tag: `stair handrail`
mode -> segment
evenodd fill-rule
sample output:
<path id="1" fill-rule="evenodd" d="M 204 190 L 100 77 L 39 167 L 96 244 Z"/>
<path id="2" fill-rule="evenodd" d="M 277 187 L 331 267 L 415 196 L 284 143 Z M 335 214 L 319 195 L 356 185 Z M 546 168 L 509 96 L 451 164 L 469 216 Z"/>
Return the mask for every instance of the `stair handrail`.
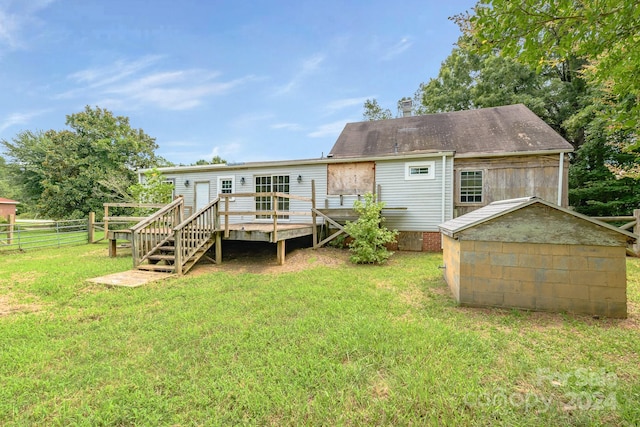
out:
<path id="1" fill-rule="evenodd" d="M 179 275 L 183 274 L 183 267 L 194 255 L 199 250 L 208 243 L 219 229 L 219 221 L 218 210 L 220 198 L 218 197 L 211 201 L 205 206 L 173 228 L 174 241 L 175 247 L 175 272 Z"/>
<path id="2" fill-rule="evenodd" d="M 174 224 L 182 222 L 184 210 L 184 198 L 179 195 L 175 200 L 148 217 L 142 220 L 130 228 L 131 234 L 131 243 L 133 263 L 134 269 L 145 260 L 159 247 L 169 240 L 174 235 L 173 230 Z"/>
<path id="3" fill-rule="evenodd" d="M 140 221 L 130 228 L 131 231 L 134 232 L 148 225 L 149 223 L 154 221 L 157 217 L 161 216 L 166 212 L 170 210 L 179 205 L 184 205 L 184 196 L 178 196 L 174 201 L 166 205 L 153 214 Z"/>

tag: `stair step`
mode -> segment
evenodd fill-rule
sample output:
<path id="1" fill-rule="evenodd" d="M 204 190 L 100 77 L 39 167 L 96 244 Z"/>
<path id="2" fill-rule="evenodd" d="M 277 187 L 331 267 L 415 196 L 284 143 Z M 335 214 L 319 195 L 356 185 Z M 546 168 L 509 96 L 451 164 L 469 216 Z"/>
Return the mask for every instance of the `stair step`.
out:
<path id="1" fill-rule="evenodd" d="M 176 268 L 172 265 L 147 264 L 142 264 L 137 267 L 137 269 L 142 270 L 150 271 L 169 272 L 174 272 Z"/>
<path id="2" fill-rule="evenodd" d="M 175 251 L 175 246 L 162 246 L 157 249 L 159 251 L 166 252 Z"/>
<path id="3" fill-rule="evenodd" d="M 173 255 L 167 255 L 155 254 L 149 256 L 148 259 L 152 260 L 156 260 L 161 261 L 159 260 L 171 261 L 175 261 L 175 256 Z"/>

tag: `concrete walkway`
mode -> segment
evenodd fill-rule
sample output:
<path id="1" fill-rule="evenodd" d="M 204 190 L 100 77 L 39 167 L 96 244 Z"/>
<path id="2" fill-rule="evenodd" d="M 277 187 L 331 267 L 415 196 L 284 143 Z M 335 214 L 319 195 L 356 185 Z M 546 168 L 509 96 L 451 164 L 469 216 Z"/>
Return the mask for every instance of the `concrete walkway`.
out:
<path id="1" fill-rule="evenodd" d="M 135 270 L 131 270 L 129 271 L 121 272 L 86 280 L 92 283 L 110 285 L 108 286 L 134 287 L 138 287 L 151 282 L 164 279 L 175 276 L 175 274 L 158 272 Z"/>

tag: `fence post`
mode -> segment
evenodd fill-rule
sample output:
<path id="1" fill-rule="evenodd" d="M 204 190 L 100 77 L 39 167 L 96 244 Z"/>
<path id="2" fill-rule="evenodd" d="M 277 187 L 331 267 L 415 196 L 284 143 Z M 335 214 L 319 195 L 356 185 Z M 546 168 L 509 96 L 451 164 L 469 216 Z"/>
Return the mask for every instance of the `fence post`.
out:
<path id="1" fill-rule="evenodd" d="M 633 233 L 637 235 L 638 236 L 640 236 L 640 209 L 636 209 L 632 212 L 636 222 L 633 229 Z M 633 246 L 633 249 L 637 256 L 640 256 L 640 241 L 636 240 L 636 241 Z M 640 239 L 640 237 L 637 238 Z"/>
<path id="2" fill-rule="evenodd" d="M 108 238 L 108 224 L 109 208 L 107 204 L 105 202 L 104 207 L 104 220 L 103 218 L 104 224 L 104 237 L 107 238 Z"/>
<path id="3" fill-rule="evenodd" d="M 9 214 L 8 219 L 9 221 L 7 233 L 7 244 L 10 245 L 12 244 L 13 236 L 15 221 L 15 214 Z"/>
<path id="4" fill-rule="evenodd" d="M 88 243 L 90 244 L 94 243 L 95 220 L 95 212 L 89 212 L 88 227 Z"/>

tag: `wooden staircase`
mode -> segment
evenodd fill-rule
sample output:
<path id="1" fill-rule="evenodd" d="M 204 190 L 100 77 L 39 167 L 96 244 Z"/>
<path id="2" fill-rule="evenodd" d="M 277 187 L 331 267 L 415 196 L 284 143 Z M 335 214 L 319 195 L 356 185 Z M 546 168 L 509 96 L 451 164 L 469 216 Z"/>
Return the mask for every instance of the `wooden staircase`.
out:
<path id="1" fill-rule="evenodd" d="M 218 233 L 220 233 L 217 214 L 219 200 L 215 199 L 202 209 L 183 221 L 184 203 L 183 198 L 178 198 L 172 203 L 166 206 L 153 215 L 141 221 L 132 228 L 132 249 L 134 268 L 141 270 L 172 273 L 180 275 L 185 274 L 201 259 L 206 256 L 207 251 L 214 245 Z"/>

